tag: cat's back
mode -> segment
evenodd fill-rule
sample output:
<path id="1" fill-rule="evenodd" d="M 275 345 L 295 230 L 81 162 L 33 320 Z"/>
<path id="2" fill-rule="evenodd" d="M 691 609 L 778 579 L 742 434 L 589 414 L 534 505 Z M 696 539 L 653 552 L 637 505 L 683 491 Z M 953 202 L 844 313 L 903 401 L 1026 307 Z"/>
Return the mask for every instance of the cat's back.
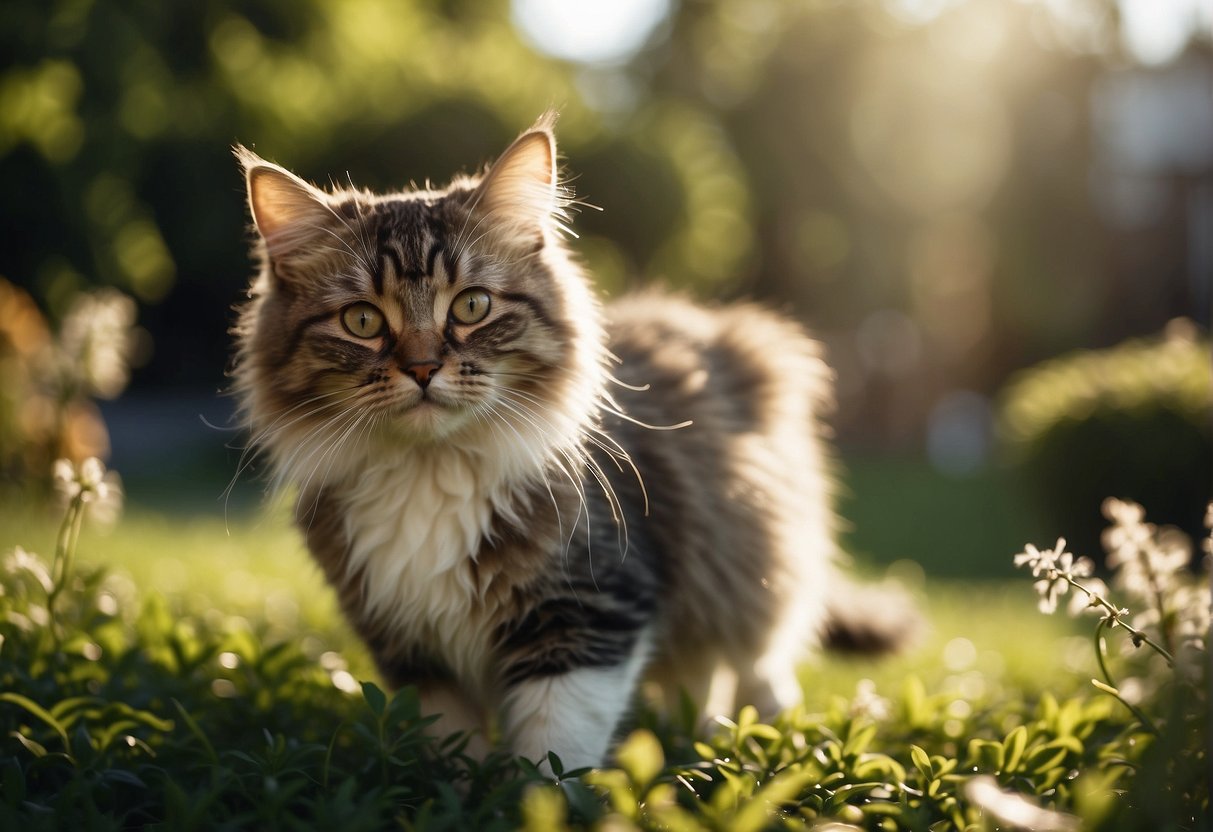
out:
<path id="1" fill-rule="evenodd" d="M 671 590 L 669 613 L 681 638 L 736 639 L 737 651 L 751 649 L 781 614 L 795 586 L 806 611 L 804 632 L 813 633 L 824 605 L 815 595 L 826 585 L 826 571 L 834 553 L 830 485 L 822 447 L 822 413 L 831 403 L 831 376 L 818 345 L 792 320 L 755 304 L 704 306 L 679 296 L 650 291 L 623 298 L 605 308 L 609 348 L 619 360 L 609 392 L 628 418 L 606 414 L 603 429 L 629 453 L 647 489 L 647 514 L 636 523 L 656 546 Z M 722 631 L 720 621 L 734 622 Z"/>
<path id="2" fill-rule="evenodd" d="M 611 390 L 630 415 L 642 421 L 698 419 L 711 422 L 703 427 L 732 433 L 771 429 L 784 420 L 805 417 L 815 421 L 831 404 L 831 372 L 822 357 L 820 347 L 791 319 L 754 303 L 741 303 L 707 306 L 678 295 L 653 290 L 626 295 L 606 307 L 608 347 L 620 362 L 613 375 L 628 387 Z M 641 392 L 629 387 L 648 387 Z"/>

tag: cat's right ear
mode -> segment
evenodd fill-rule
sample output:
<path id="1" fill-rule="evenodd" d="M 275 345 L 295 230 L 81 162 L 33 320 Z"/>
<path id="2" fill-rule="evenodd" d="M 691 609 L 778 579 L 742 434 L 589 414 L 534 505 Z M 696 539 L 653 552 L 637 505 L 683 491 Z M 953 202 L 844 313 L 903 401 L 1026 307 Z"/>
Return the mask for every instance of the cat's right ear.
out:
<path id="1" fill-rule="evenodd" d="M 333 220 L 333 212 L 324 193 L 278 165 L 266 161 L 245 147 L 237 145 L 234 152 L 245 173 L 248 203 L 257 229 L 264 242 L 271 261 L 287 258 Z"/>

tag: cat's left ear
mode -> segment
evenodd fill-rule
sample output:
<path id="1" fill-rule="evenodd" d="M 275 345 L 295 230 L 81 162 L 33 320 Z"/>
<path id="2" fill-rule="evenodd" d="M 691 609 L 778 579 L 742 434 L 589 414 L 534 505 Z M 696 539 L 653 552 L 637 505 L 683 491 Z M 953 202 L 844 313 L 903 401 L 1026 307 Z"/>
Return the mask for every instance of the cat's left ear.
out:
<path id="1" fill-rule="evenodd" d="M 541 241 L 545 230 L 557 217 L 561 209 L 561 199 L 558 181 L 555 138 L 552 129 L 554 118 L 548 115 L 513 142 L 490 169 L 473 197 L 474 210 L 492 224 L 523 236 L 535 236 Z"/>

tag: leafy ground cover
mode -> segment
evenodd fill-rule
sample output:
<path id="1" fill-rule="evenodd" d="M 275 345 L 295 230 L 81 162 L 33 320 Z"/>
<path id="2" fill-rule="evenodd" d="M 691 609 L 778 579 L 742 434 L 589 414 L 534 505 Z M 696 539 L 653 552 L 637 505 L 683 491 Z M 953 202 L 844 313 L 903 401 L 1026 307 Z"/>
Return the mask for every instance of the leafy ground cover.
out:
<path id="1" fill-rule="evenodd" d="M 1175 829 L 1209 828 L 1205 722 L 1207 678 L 1179 674 L 1146 647 L 1137 649 L 1103 618 L 1096 636 L 1108 649 L 1093 650 L 1092 625 L 1037 614 L 1031 583 L 939 581 L 901 562 L 891 569 L 915 591 L 931 626 L 912 652 L 879 664 L 826 658 L 804 669 L 806 704 L 766 724 L 749 709 L 718 725 L 696 726 L 687 714 L 663 716 L 639 709 L 611 767 L 591 772 L 559 772 L 554 783 L 528 763 L 499 754 L 479 763 L 462 756 L 462 738 L 429 739 L 413 690 L 390 695 L 376 687 L 366 656 L 338 619 L 332 600 L 282 516 L 189 520 L 133 511 L 107 536 L 42 511 L 10 501 L 1 512 L 2 546 L 25 545 L 4 557 L 0 621 L 0 828 L 40 828 L 557 829 L 561 828 L 727 830 L 802 828 L 829 822 L 871 829 L 1078 828 Z M 1044 596 L 1057 596 L 1062 578 L 1091 581 L 1059 548 L 1037 553 Z"/>

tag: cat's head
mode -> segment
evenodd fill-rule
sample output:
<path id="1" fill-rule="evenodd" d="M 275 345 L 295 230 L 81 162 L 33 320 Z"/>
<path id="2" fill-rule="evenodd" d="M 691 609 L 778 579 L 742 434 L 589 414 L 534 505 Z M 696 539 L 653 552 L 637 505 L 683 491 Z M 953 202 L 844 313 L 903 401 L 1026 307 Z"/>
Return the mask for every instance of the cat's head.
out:
<path id="1" fill-rule="evenodd" d="M 551 120 L 546 118 L 515 141 L 483 175 L 456 178 L 447 188 L 377 195 L 351 189 L 321 190 L 242 147 L 235 150 L 245 173 L 261 268 L 235 331 L 238 347 L 234 377 L 256 446 L 269 451 L 285 478 L 321 477 L 348 459 L 416 446 L 450 446 L 485 454 L 511 449 L 516 454 L 539 456 L 574 440 L 593 412 L 602 377 L 601 326 L 586 280 L 565 249 L 560 232 L 568 196 L 558 179 Z"/>

